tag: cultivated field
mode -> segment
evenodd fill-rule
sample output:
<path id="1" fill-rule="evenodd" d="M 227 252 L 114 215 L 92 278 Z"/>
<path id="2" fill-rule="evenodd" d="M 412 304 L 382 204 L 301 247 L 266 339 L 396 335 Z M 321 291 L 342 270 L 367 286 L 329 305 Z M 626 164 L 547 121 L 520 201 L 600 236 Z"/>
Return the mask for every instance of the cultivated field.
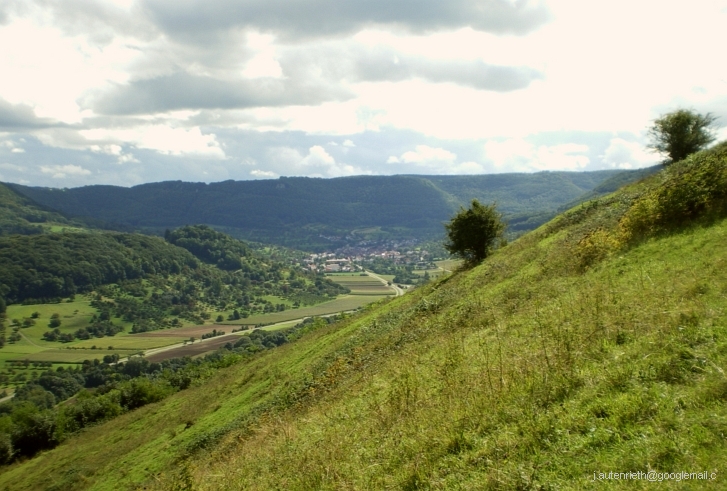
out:
<path id="1" fill-rule="evenodd" d="M 130 354 L 148 349 L 157 348 L 184 341 L 189 335 L 177 334 L 167 331 L 163 337 L 147 337 L 130 334 L 131 324 L 115 317 L 112 322 L 124 326 L 125 331 L 109 337 L 93 338 L 86 340 L 75 340 L 69 343 L 53 342 L 43 339 L 43 334 L 51 329 L 48 325 L 53 314 L 58 314 L 61 324 L 58 329 L 63 333 L 73 334 L 76 330 L 89 325 L 94 314 L 98 314 L 97 310 L 90 305 L 90 301 L 78 296 L 79 299 L 69 302 L 28 305 L 10 305 L 7 309 L 6 336 L 10 336 L 12 329 L 11 323 L 15 318 L 21 323 L 26 319 L 32 319 L 35 325 L 19 328 L 20 340 L 13 343 L 8 342 L 0 351 L 0 367 L 7 367 L 10 361 L 27 360 L 32 362 L 73 363 L 80 363 L 85 360 L 102 359 L 105 355 L 114 354 L 124 357 Z"/>
<path id="2" fill-rule="evenodd" d="M 121 357 L 126 357 L 140 350 L 123 350 L 115 349 L 111 350 L 105 349 L 68 349 L 60 348 L 58 349 L 49 349 L 23 357 L 22 360 L 26 359 L 32 362 L 50 362 L 55 363 L 74 364 L 81 363 L 86 360 L 102 359 L 105 355 L 117 354 Z"/>
<path id="3" fill-rule="evenodd" d="M 225 322 L 220 325 L 247 325 L 268 324 L 295 320 L 310 317 L 332 314 L 344 311 L 353 310 L 386 297 L 383 295 L 346 295 L 331 301 L 322 303 L 314 306 L 288 310 L 281 312 L 251 316 L 245 319 Z"/>
<path id="4" fill-rule="evenodd" d="M 128 335 L 124 336 L 118 335 L 114 337 L 97 338 L 86 340 L 73 344 L 71 346 L 89 348 L 92 346 L 105 347 L 111 346 L 115 349 L 122 349 L 126 350 L 133 349 L 142 350 L 156 348 L 165 346 L 186 340 L 190 337 L 173 333 L 172 330 L 167 330 L 168 335 L 157 337 L 142 336 L 141 334 Z"/>
<path id="5" fill-rule="evenodd" d="M 447 260 L 435 261 L 435 264 L 446 272 L 450 272 L 453 271 L 462 264 L 462 260 L 456 259 L 449 259 Z"/>
<path id="6" fill-rule="evenodd" d="M 86 360 L 100 359 L 109 354 L 117 354 L 122 358 L 134 353 L 181 343 L 192 337 L 199 339 L 205 334 L 217 329 L 230 333 L 233 327 L 242 325 L 277 324 L 270 329 L 278 329 L 294 325 L 303 318 L 331 314 L 355 309 L 383 298 L 390 293 L 385 286 L 373 278 L 348 276 L 348 284 L 354 286 L 355 294 L 343 296 L 331 301 L 308 307 L 252 316 L 246 319 L 218 324 L 195 325 L 136 334 L 130 334 L 131 324 L 115 317 L 112 321 L 125 327 L 125 331 L 114 336 L 73 341 L 68 343 L 53 342 L 43 339 L 43 334 L 50 330 L 48 324 L 53 314 L 58 314 L 61 322 L 59 329 L 62 333 L 72 334 L 77 330 L 90 324 L 93 316 L 98 313 L 83 296 L 71 302 L 30 305 L 8 305 L 6 328 L 8 337 L 12 332 L 11 320 L 16 319 L 21 323 L 37 313 L 30 327 L 23 327 L 18 331 L 21 337 L 18 341 L 6 344 L 0 351 L 0 370 L 9 368 L 8 362 L 27 360 L 31 362 L 80 363 Z M 165 359 L 178 356 L 193 355 L 212 350 L 225 344 L 216 339 L 194 344 L 182 351 L 178 348 L 152 355 L 156 359 Z"/>
<path id="7" fill-rule="evenodd" d="M 357 273 L 355 274 L 348 274 L 330 275 L 328 276 L 332 281 L 348 288 L 351 290 L 351 295 L 394 295 L 395 292 L 376 278 L 366 275 L 365 277 Z"/>
<path id="8" fill-rule="evenodd" d="M 173 358 L 177 358 L 187 356 L 195 356 L 214 351 L 228 343 L 233 343 L 239 339 L 239 334 L 228 334 L 205 340 L 187 344 L 186 345 L 165 350 L 150 354 L 144 358 L 151 362 L 157 362 Z"/>
<path id="9" fill-rule="evenodd" d="M 291 321 L 283 322 L 268 326 L 259 329 L 263 330 L 268 331 L 273 331 L 285 329 L 296 326 L 300 321 L 298 320 L 295 320 Z"/>

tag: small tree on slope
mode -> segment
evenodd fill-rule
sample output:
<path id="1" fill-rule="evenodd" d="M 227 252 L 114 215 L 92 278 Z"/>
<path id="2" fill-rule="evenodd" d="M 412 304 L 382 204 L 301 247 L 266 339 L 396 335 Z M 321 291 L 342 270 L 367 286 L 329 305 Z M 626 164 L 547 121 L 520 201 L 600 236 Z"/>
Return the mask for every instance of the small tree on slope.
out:
<path id="1" fill-rule="evenodd" d="M 668 157 L 663 163 L 667 165 L 682 160 L 691 154 L 703 149 L 715 139 L 710 129 L 717 118 L 709 113 L 703 115 L 687 110 L 681 109 L 667 114 L 655 120 L 653 125 L 648 132 L 651 142 L 649 146 L 656 152 L 668 155 Z"/>
<path id="2" fill-rule="evenodd" d="M 476 264 L 485 259 L 493 250 L 498 239 L 502 238 L 505 227 L 495 205 L 483 205 L 476 200 L 473 200 L 469 209 L 460 208 L 460 210 L 445 226 L 448 241 L 443 245 L 449 253 L 463 259 L 470 264 Z"/>

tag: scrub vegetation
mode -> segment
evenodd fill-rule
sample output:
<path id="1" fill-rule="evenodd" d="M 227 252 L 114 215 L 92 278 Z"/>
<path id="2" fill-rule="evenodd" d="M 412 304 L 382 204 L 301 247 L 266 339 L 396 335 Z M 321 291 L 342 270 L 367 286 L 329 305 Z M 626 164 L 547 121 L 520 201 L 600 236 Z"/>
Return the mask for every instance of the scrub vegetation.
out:
<path id="1" fill-rule="evenodd" d="M 649 482 L 594 481 L 594 473 L 612 471 L 715 472 L 716 480 L 659 483 L 660 489 L 723 489 L 727 473 L 727 255 L 727 144 L 691 156 L 613 194 L 578 206 L 488 256 L 479 266 L 432 281 L 403 296 L 389 299 L 336 323 L 312 322 L 278 347 L 238 358 L 176 393 L 71 436 L 55 448 L 3 469 L 0 485 L 15 489 L 324 489 L 558 489 L 647 488 Z"/>

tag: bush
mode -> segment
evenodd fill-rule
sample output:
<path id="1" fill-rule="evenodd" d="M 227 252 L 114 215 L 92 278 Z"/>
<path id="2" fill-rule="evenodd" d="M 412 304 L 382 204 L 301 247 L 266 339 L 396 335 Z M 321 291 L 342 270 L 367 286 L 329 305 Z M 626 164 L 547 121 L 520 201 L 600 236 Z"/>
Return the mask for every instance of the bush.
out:
<path id="1" fill-rule="evenodd" d="M 4 465 L 10 463 L 12 459 L 14 451 L 13 450 L 12 443 L 10 435 L 4 433 L 0 433 L 0 465 Z"/>
<path id="2" fill-rule="evenodd" d="M 641 195 L 620 220 L 621 232 L 626 240 L 648 236 L 690 223 L 701 217 L 720 216 L 727 214 L 727 141 L 711 150 L 696 154 L 685 160 L 670 167 L 664 171 L 660 185 Z"/>
<path id="3" fill-rule="evenodd" d="M 140 377 L 131 380 L 125 383 L 120 385 L 120 405 L 129 410 L 144 406 L 144 405 L 159 401 L 163 399 L 173 391 L 168 382 L 164 381 L 153 382 L 147 378 Z"/>
<path id="4" fill-rule="evenodd" d="M 56 421 L 54 412 L 50 410 L 39 410 L 29 402 L 14 407 L 12 417 L 14 425 L 11 437 L 12 446 L 19 455 L 31 456 L 41 450 L 53 448 L 58 442 L 56 438 Z"/>
<path id="5" fill-rule="evenodd" d="M 66 406 L 62 409 L 67 420 L 65 431 L 76 431 L 91 424 L 113 418 L 123 413 L 123 409 L 120 404 L 120 394 L 115 391 L 99 397 L 90 397 L 80 398 L 74 405 Z"/>
<path id="6" fill-rule="evenodd" d="M 485 259 L 491 252 L 499 239 L 503 237 L 505 226 L 501 219 L 501 215 L 497 212 L 495 205 L 482 205 L 476 199 L 473 200 L 469 209 L 460 208 L 460 210 L 445 226 L 447 233 L 448 242 L 444 244 L 445 249 L 452 255 L 462 258 L 468 263 L 478 263 Z"/>
<path id="7" fill-rule="evenodd" d="M 48 326 L 50 328 L 57 328 L 61 326 L 61 322 L 59 314 L 55 313 L 51 316 Z"/>

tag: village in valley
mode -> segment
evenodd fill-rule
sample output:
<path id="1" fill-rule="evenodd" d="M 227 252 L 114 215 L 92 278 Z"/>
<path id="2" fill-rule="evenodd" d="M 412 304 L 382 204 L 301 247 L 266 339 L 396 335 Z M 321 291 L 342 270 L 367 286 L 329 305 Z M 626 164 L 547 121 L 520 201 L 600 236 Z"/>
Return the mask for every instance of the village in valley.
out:
<path id="1" fill-rule="evenodd" d="M 363 271 L 367 269 L 375 269 L 374 263 L 384 263 L 392 267 L 405 266 L 419 270 L 436 269 L 437 265 L 433 261 L 429 252 L 425 250 L 413 249 L 402 252 L 393 248 L 388 248 L 380 246 L 360 246 L 356 247 L 347 247 L 334 252 L 313 253 L 303 260 L 303 266 L 313 272 L 335 273 Z"/>

